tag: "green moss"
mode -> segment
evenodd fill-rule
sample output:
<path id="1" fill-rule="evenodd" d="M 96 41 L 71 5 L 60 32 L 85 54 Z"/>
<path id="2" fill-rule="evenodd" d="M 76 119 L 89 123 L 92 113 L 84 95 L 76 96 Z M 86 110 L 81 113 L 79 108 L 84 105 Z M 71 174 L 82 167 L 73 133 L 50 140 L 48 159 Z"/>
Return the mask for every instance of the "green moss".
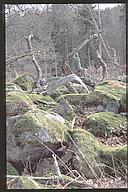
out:
<path id="1" fill-rule="evenodd" d="M 72 149 L 78 156 L 79 157 L 77 163 L 76 162 L 73 164 L 78 172 L 82 172 L 86 177 L 90 178 L 94 178 L 94 176 L 100 176 L 101 172 L 104 173 L 102 172 L 109 174 L 113 174 L 113 172 L 123 173 L 126 174 L 127 160 L 127 145 L 122 146 L 110 147 L 112 146 L 107 146 L 98 141 L 98 139 L 88 131 L 81 129 L 73 129 L 75 130 L 69 132 L 75 144 L 73 142 L 73 146 Z"/>
<path id="2" fill-rule="evenodd" d="M 54 142 L 65 141 L 68 139 L 67 136 L 66 132 L 69 128 L 68 124 L 65 123 L 60 121 L 55 118 L 56 116 L 51 114 L 44 111 L 38 110 L 37 109 L 35 110 L 29 111 L 23 115 L 16 125 L 15 126 L 14 132 L 15 138 L 17 145 L 22 146 L 20 145 L 24 146 L 27 144 L 39 144 L 38 140 L 33 136 L 36 136 L 42 140 L 42 142 Z"/>
<path id="3" fill-rule="evenodd" d="M 109 174 L 113 174 L 113 173 L 117 175 L 118 174 L 122 175 L 122 174 L 126 175 L 127 165 L 127 145 L 122 146 L 114 147 L 107 146 L 103 144 L 99 144 L 101 145 L 97 146 L 98 151 L 99 155 L 100 158 L 102 163 L 103 163 L 105 168 L 105 172 L 107 172 Z"/>
<path id="4" fill-rule="evenodd" d="M 87 121 L 85 127 L 88 130 L 96 136 L 110 136 L 112 132 L 116 131 L 117 130 L 122 128 L 126 129 L 126 117 L 125 117 L 121 115 L 110 112 L 99 112 L 101 113 L 96 113 L 88 116 L 87 119 Z"/>
<path id="5" fill-rule="evenodd" d="M 63 96 L 64 98 L 68 100 L 70 104 L 75 105 L 75 106 L 80 105 L 84 107 L 87 105 L 92 106 L 96 106 L 100 104 L 104 104 L 107 103 L 108 100 L 114 100 L 115 102 L 116 98 L 114 95 L 103 93 L 105 92 L 99 91 L 93 91 L 93 92 L 81 94 L 67 94 Z M 60 97 L 58 100 L 59 100 L 62 98 Z"/>
<path id="6" fill-rule="evenodd" d="M 33 103 L 31 99 L 28 97 L 26 93 L 22 92 L 8 92 L 6 95 L 6 110 L 7 114 L 23 114 L 29 110 L 34 108 L 36 107 Z"/>
<path id="7" fill-rule="evenodd" d="M 96 91 L 100 91 L 106 94 L 113 95 L 117 98 L 118 101 L 122 96 L 123 94 L 126 90 L 126 83 L 121 82 L 116 80 L 106 80 L 106 81 L 99 83 L 95 88 Z"/>
<path id="8" fill-rule="evenodd" d="M 90 133 L 85 130 L 81 129 L 74 129 L 72 133 L 73 136 L 72 137 L 75 144 L 75 146 L 73 142 L 73 146 L 72 150 L 78 155 L 77 161 L 76 162 L 76 157 L 73 158 L 75 158 L 74 165 L 77 170 L 81 172 L 88 178 L 94 178 L 101 175 L 101 171 L 100 162 L 98 155 L 97 145 L 99 144 L 97 139 Z"/>
<path id="9" fill-rule="evenodd" d="M 36 102 L 37 109 L 38 108 L 45 111 L 50 109 L 51 107 L 50 102 L 51 104 L 51 102 L 56 104 L 54 101 L 49 95 L 45 96 L 37 94 L 28 94 L 28 95 L 33 102 Z"/>
<path id="10" fill-rule="evenodd" d="M 14 80 L 14 84 L 15 83 L 21 87 L 23 89 L 21 90 L 27 91 L 31 91 L 34 85 L 34 81 L 32 75 L 26 73 L 26 74 L 21 75 Z"/>
<path id="11" fill-rule="evenodd" d="M 18 173 L 16 169 L 9 163 L 7 161 L 6 166 L 6 172 L 7 170 L 6 174 L 9 175 L 18 175 Z"/>
<path id="12" fill-rule="evenodd" d="M 54 101 L 49 95 L 45 96 L 37 94 L 33 93 L 35 94 L 29 94 L 29 98 L 30 97 L 32 101 L 38 100 L 42 101 L 53 102 Z"/>

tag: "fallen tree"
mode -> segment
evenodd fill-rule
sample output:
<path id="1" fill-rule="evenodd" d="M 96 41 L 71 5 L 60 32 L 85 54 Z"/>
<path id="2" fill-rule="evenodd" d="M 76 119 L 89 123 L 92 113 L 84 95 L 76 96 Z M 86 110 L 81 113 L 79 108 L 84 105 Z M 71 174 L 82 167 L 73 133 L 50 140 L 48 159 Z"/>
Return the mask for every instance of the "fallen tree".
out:
<path id="1" fill-rule="evenodd" d="M 72 74 L 65 77 L 61 78 L 60 79 L 51 81 L 47 87 L 46 91 L 48 95 L 49 94 L 50 94 L 55 90 L 61 86 L 69 83 L 70 82 L 76 81 L 80 83 L 85 89 L 88 93 L 89 91 L 89 90 L 83 81 L 75 74 Z"/>

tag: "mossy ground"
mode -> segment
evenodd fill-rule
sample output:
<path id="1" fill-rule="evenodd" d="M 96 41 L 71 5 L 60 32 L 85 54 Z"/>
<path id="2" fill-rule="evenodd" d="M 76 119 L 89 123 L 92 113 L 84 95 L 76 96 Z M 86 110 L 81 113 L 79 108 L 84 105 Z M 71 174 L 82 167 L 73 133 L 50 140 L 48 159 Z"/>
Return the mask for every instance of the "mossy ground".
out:
<path id="1" fill-rule="evenodd" d="M 126 129 L 127 126 L 126 117 L 119 114 L 117 114 L 110 112 L 102 112 L 98 113 L 95 113 L 91 115 L 90 114 L 87 118 L 87 121 L 85 127 L 85 129 L 89 130 L 92 133 L 96 136 L 106 136 L 110 137 L 112 133 L 113 132 L 117 130 L 123 128 L 121 129 Z"/>

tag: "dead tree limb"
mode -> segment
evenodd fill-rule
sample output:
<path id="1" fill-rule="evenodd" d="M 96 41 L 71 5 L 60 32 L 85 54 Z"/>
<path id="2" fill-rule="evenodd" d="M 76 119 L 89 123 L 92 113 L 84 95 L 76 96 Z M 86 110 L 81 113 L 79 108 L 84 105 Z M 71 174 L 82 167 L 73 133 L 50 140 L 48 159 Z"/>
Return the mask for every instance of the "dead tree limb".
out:
<path id="1" fill-rule="evenodd" d="M 85 46 L 90 40 L 99 35 L 95 34 L 93 35 L 92 35 L 85 40 L 79 45 L 77 46 L 79 47 L 74 48 L 72 52 L 67 55 L 66 60 L 68 60 L 68 58 L 74 55 L 79 52 L 79 50 Z"/>
<path id="2" fill-rule="evenodd" d="M 64 77 L 56 81 L 52 81 L 48 86 L 46 90 L 47 94 L 50 94 L 55 90 L 61 86 L 66 84 L 75 80 L 79 82 L 85 89 L 88 93 L 89 91 L 87 87 L 84 83 L 77 75 L 73 74 L 70 75 L 65 77 Z"/>
<path id="3" fill-rule="evenodd" d="M 39 51 L 30 50 L 18 56 L 13 57 L 7 60 L 6 62 L 6 66 L 8 66 L 12 63 L 20 59 L 22 59 L 26 57 L 31 56 L 37 52 Z"/>
<path id="4" fill-rule="evenodd" d="M 83 68 L 81 65 L 80 58 L 78 53 L 77 53 L 72 57 L 77 61 L 78 71 L 79 72 L 80 72 L 82 76 L 86 76 L 87 70 L 88 69 Z"/>
<path id="5" fill-rule="evenodd" d="M 37 73 L 36 85 L 37 87 L 41 87 L 40 83 L 42 76 L 42 71 L 39 64 L 38 63 L 36 59 L 34 54 L 32 54 L 32 60 L 37 70 L 38 75 Z M 27 37 L 25 37 L 25 39 L 27 43 L 28 49 L 29 51 L 33 50 L 32 44 L 31 40 L 32 42 L 33 34 L 31 34 Z"/>
<path id="6" fill-rule="evenodd" d="M 117 61 L 117 56 L 116 49 L 109 46 L 108 42 L 107 45 L 107 46 L 110 51 L 111 51 L 112 57 L 112 64 L 116 66 L 119 66 L 119 63 Z"/>
<path id="7" fill-rule="evenodd" d="M 104 48 L 109 59 L 111 60 L 111 58 L 108 50 L 104 40 L 101 34 L 101 33 L 98 32 L 100 32 L 100 30 L 93 15 L 92 11 L 90 7 L 90 5 L 88 5 L 88 9 L 90 13 L 92 19 L 96 28 L 97 32 L 98 34 L 99 33 L 99 39 L 100 38 Z"/>
<path id="8" fill-rule="evenodd" d="M 100 65 L 102 68 L 102 81 L 107 75 L 107 65 L 103 60 L 101 56 L 98 51 L 97 49 L 97 59 L 100 64 Z"/>

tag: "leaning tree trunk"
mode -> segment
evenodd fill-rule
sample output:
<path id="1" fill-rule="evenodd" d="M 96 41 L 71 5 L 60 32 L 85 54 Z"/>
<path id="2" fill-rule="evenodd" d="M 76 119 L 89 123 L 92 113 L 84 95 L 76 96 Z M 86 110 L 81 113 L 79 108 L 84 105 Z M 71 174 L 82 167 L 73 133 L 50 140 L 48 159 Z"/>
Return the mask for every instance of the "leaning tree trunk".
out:
<path id="1" fill-rule="evenodd" d="M 35 66 L 37 70 L 37 75 L 38 73 L 36 80 L 36 85 L 37 87 L 41 87 L 40 83 L 42 76 L 42 71 L 39 64 L 38 63 L 35 57 L 35 55 L 33 52 L 32 57 L 32 61 Z M 26 43 L 27 41 L 28 51 L 32 51 L 33 49 L 32 44 L 31 40 L 32 42 L 33 34 L 31 34 L 27 37 L 25 37 Z"/>

